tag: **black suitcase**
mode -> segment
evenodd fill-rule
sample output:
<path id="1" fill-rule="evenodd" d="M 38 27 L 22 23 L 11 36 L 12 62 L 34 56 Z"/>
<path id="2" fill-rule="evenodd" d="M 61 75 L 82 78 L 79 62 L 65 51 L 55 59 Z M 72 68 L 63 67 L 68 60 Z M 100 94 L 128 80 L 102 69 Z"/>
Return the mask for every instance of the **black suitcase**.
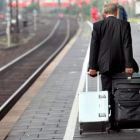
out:
<path id="1" fill-rule="evenodd" d="M 121 74 L 117 74 L 113 75 L 112 90 L 112 92 L 114 96 L 114 102 L 111 112 L 112 110 L 112 115 L 113 119 L 112 124 L 111 124 L 114 129 L 127 129 L 136 128 L 140 128 L 140 74 L 136 73 L 132 74 L 119 73 Z"/>

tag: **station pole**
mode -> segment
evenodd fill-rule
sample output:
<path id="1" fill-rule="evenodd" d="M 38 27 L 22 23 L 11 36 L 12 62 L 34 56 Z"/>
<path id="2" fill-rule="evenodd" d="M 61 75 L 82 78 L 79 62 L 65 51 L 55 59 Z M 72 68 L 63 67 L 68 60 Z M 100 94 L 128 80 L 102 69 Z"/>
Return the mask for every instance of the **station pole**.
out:
<path id="1" fill-rule="evenodd" d="M 60 12 L 61 0 L 58 0 L 58 14 L 60 14 Z"/>
<path id="2" fill-rule="evenodd" d="M 34 13 L 34 31 L 38 30 L 37 29 L 37 20 L 36 15 L 37 17 L 37 12 L 34 8 L 33 15 Z"/>
<path id="3" fill-rule="evenodd" d="M 11 0 L 6 1 L 8 2 L 7 7 L 7 26 L 6 30 L 7 36 L 7 44 L 9 48 L 11 44 L 11 37 L 10 33 L 11 29 L 11 13 L 10 15 L 11 11 Z M 9 4 L 9 5 L 8 6 L 8 4 Z"/>
<path id="4" fill-rule="evenodd" d="M 19 34 L 20 32 L 19 27 L 18 12 L 18 0 L 10 0 L 10 4 L 11 2 L 10 7 L 10 9 L 11 13 L 10 11 L 11 16 L 11 20 L 10 21 L 11 27 L 10 31 L 12 35 L 11 34 L 11 39 L 13 43 L 18 43 L 19 41 Z"/>
<path id="5" fill-rule="evenodd" d="M 21 4 L 22 6 L 20 8 L 21 20 L 22 22 L 23 20 L 23 0 L 21 0 Z"/>
<path id="6" fill-rule="evenodd" d="M 18 6 L 18 0 L 16 0 L 16 33 L 19 33 L 19 22 L 18 17 L 19 13 Z"/>
<path id="7" fill-rule="evenodd" d="M 10 27 L 10 21 L 8 21 L 7 24 L 7 36 L 8 46 L 9 48 L 11 44 L 10 33 L 10 29 L 11 25 Z"/>

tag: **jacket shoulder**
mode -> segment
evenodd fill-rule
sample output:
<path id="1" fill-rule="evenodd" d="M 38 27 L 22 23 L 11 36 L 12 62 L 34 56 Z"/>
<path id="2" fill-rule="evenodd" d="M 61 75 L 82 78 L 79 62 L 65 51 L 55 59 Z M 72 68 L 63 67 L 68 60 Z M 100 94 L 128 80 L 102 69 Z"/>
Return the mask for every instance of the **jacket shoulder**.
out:
<path id="1" fill-rule="evenodd" d="M 130 22 L 124 20 L 118 19 L 122 28 L 123 31 L 126 31 L 127 29 L 131 29 L 130 24 Z"/>
<path id="2" fill-rule="evenodd" d="M 100 20 L 100 21 L 94 23 L 93 26 L 98 27 L 104 22 L 104 20 Z"/>
<path id="3" fill-rule="evenodd" d="M 121 23 L 127 26 L 128 25 L 130 25 L 130 22 L 124 20 L 118 19 Z"/>

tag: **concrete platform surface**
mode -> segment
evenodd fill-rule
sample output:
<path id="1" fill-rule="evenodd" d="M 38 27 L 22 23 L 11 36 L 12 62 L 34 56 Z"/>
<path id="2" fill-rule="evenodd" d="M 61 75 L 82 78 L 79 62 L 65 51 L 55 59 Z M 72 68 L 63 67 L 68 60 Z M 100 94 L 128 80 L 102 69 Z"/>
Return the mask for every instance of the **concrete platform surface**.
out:
<path id="1" fill-rule="evenodd" d="M 6 140 L 21 140 L 44 139 L 63 139 L 65 132 L 71 109 L 75 95 L 79 82 L 81 71 L 87 48 L 88 47 L 90 38 L 91 30 L 90 26 L 85 22 L 81 24 L 81 32 L 78 38 L 66 55 L 58 65 L 40 90 L 33 99 L 32 101 L 18 120 L 16 124 L 15 124 L 10 132 L 7 137 Z"/>

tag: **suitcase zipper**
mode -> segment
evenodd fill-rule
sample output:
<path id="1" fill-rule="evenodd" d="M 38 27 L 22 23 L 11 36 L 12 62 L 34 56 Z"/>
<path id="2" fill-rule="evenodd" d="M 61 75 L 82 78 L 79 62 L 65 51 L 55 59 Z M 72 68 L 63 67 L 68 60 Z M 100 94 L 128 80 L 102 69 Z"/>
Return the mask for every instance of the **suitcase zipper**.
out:
<path id="1" fill-rule="evenodd" d="M 135 102 L 135 104 L 130 105 L 132 106 L 130 106 L 126 104 L 122 104 L 122 105 L 119 103 L 116 104 L 120 107 L 129 107 L 140 106 L 140 102 Z M 133 101 L 127 101 L 129 102 L 126 101 L 127 104 L 128 102 L 131 103 L 132 102 L 133 103 Z"/>

